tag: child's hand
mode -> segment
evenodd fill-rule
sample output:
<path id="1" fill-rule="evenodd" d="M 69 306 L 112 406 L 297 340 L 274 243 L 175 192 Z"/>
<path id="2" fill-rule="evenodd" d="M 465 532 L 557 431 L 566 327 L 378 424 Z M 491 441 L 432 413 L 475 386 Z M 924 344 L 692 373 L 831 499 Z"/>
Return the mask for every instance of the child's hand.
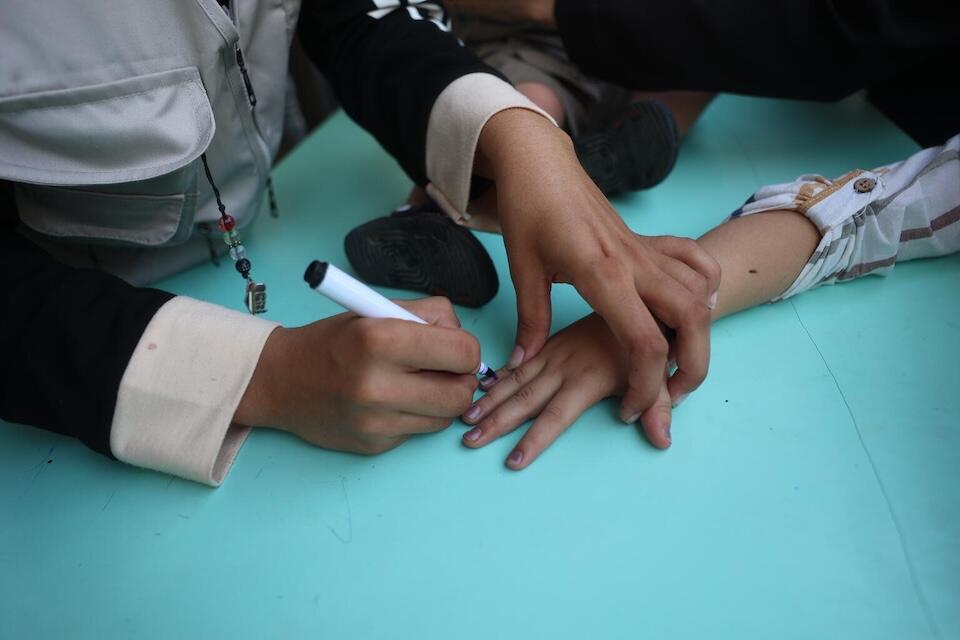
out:
<path id="1" fill-rule="evenodd" d="M 487 394 L 468 409 L 462 420 L 477 425 L 463 436 L 463 443 L 470 448 L 480 447 L 513 430 L 533 416 L 539 416 L 508 457 L 507 466 L 515 471 L 524 468 L 531 463 L 588 408 L 602 399 L 623 392 L 626 387 L 629 362 L 626 354 L 603 320 L 594 313 L 553 335 L 537 356 L 511 372 L 505 371 L 505 377 L 488 389 Z M 666 374 L 656 403 L 640 417 L 648 438 L 658 449 L 670 446 L 670 397 L 667 391 Z"/>

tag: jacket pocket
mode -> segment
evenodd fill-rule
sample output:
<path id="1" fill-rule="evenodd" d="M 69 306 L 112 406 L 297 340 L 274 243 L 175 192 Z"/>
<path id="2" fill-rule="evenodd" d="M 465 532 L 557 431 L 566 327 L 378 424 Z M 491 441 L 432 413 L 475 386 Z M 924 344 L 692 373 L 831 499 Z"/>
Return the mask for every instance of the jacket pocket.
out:
<path id="1" fill-rule="evenodd" d="M 213 138 L 215 129 L 213 113 L 197 69 L 192 67 L 127 78 L 104 84 L 30 94 L 0 99 L 0 177 L 15 182 L 18 211 L 23 224 L 37 232 L 55 237 L 152 246 L 178 243 L 189 235 L 197 200 L 197 162 Z"/>

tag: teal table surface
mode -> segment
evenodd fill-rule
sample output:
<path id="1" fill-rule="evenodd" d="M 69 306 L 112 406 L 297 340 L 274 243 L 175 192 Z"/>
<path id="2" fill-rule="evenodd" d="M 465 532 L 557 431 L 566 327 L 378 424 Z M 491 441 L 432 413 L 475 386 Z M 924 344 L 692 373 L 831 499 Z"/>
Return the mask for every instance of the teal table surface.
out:
<path id="1" fill-rule="evenodd" d="M 613 400 L 594 407 L 528 470 L 512 473 L 501 465 L 520 431 L 476 452 L 460 446 L 461 423 L 375 458 L 319 450 L 282 433 L 254 431 L 219 490 L 109 461 L 72 440 L 24 426 L 0 424 L 0 638 L 212 637 L 411 638 L 960 638 L 960 256 L 900 265 L 889 278 L 870 277 L 744 312 L 715 324 L 710 378 L 675 414 L 673 449 L 657 452 L 632 428 L 618 423 Z M 663 185 L 613 202 L 635 231 L 696 236 L 719 222 L 758 186 L 813 171 L 831 176 L 904 158 L 917 147 L 870 107 L 856 99 L 832 106 L 724 97 L 715 102 L 683 147 L 677 169 Z M 348 229 L 401 203 L 410 183 L 369 136 L 338 114 L 274 171 L 282 217 L 262 216 L 245 237 L 257 274 L 271 286 L 270 317 L 286 324 L 304 323 L 339 311 L 304 285 L 301 274 L 310 259 L 326 259 L 347 267 L 341 242 Z M 481 236 L 502 274 L 500 295 L 483 310 L 459 310 L 464 326 L 480 338 L 487 360 L 503 363 L 512 345 L 516 304 L 500 237 Z M 175 292 L 240 308 L 238 279 L 232 268 L 203 265 L 161 284 Z M 555 329 L 585 314 L 586 307 L 568 287 L 554 289 Z"/>

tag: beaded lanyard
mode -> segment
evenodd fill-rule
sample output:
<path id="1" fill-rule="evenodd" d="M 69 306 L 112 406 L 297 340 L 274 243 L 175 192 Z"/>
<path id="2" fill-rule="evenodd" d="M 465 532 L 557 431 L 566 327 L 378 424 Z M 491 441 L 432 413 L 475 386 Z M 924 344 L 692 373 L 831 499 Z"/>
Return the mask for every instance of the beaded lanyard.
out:
<path id="1" fill-rule="evenodd" d="M 229 254 L 234 261 L 236 269 L 246 282 L 244 302 L 249 312 L 253 315 L 266 312 L 266 284 L 254 282 L 250 275 L 252 265 L 240 240 L 236 225 L 236 220 L 227 212 L 213 178 L 204 152 L 201 157 L 206 177 L 213 191 L 220 214 L 218 227 L 223 234 L 224 241 L 229 248 Z M 257 99 L 246 67 L 241 49 L 238 44 L 235 52 L 236 60 L 244 82 L 253 123 L 258 133 L 263 137 L 256 115 Z M 272 180 L 268 173 L 266 184 L 271 216 L 278 217 L 278 210 Z M 229 0 L 217 0 L 227 17 L 233 18 Z M 216 254 L 210 243 L 211 258 L 217 265 Z M 201 225 L 201 231 L 206 226 Z"/>
<path id="2" fill-rule="evenodd" d="M 246 256 L 246 251 L 240 239 L 236 226 L 236 220 L 227 212 L 219 191 L 214 181 L 204 152 L 201 157 L 206 177 L 213 191 L 220 214 L 218 227 L 223 234 L 224 242 L 229 248 L 230 257 L 234 260 L 236 269 L 246 282 L 244 303 L 251 314 L 266 313 L 266 284 L 255 282 L 250 276 L 252 265 L 250 261 Z"/>

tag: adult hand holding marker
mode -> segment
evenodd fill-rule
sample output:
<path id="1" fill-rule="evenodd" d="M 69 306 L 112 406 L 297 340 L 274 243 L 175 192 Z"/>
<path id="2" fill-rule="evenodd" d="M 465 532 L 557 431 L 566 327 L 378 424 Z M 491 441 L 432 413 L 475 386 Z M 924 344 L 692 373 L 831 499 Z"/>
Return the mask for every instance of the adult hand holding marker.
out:
<path id="1" fill-rule="evenodd" d="M 363 283 L 347 274 L 335 266 L 325 262 L 313 261 L 306 270 L 304 278 L 311 288 L 358 315 L 367 318 L 387 318 L 411 321 L 420 324 L 429 324 L 428 322 L 380 294 Z M 494 370 L 481 360 L 475 373 L 482 381 L 488 379 L 497 380 L 497 375 Z"/>
<path id="2" fill-rule="evenodd" d="M 383 452 L 397 446 L 412 435 L 443 430 L 471 404 L 478 383 L 475 375 L 480 367 L 479 345 L 474 337 L 461 329 L 449 300 L 436 298 L 391 303 L 393 314 L 383 313 L 382 296 L 353 280 L 374 296 L 354 293 L 350 303 L 362 313 L 343 313 L 297 328 L 276 328 L 268 339 L 255 372 L 235 414 L 235 422 L 246 425 L 267 425 L 293 433 L 309 442 L 325 448 L 368 454 Z M 342 284 L 353 279 L 337 270 L 345 280 L 331 279 Z M 328 277 L 337 268 L 328 267 Z"/>

